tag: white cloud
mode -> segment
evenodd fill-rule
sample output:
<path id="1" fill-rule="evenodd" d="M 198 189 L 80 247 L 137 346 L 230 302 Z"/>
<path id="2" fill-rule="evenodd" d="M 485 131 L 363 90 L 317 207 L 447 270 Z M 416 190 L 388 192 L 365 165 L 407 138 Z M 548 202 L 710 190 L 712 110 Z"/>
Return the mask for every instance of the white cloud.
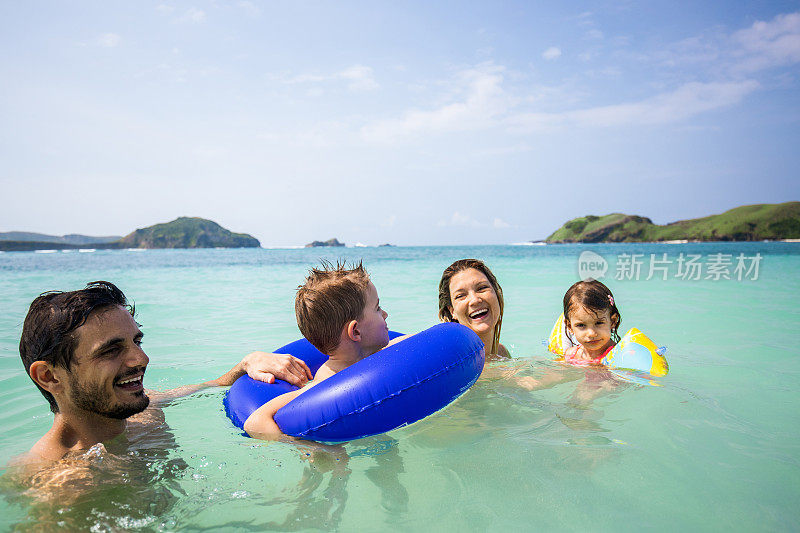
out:
<path id="1" fill-rule="evenodd" d="M 374 142 L 391 142 L 404 139 L 416 138 L 420 135 L 454 132 L 481 131 L 497 128 L 514 133 L 525 133 L 533 131 L 545 131 L 567 127 L 614 127 L 628 125 L 647 125 L 675 123 L 689 119 L 699 114 L 739 104 L 747 95 L 760 88 L 759 82 L 751 79 L 702 83 L 690 82 L 641 100 L 602 106 L 566 109 L 553 112 L 537 111 L 543 96 L 530 93 L 517 97 L 504 89 L 504 68 L 496 65 L 483 65 L 460 73 L 458 78 L 462 84 L 461 91 L 455 91 L 457 97 L 431 110 L 411 109 L 400 118 L 383 120 L 361 127 L 362 138 Z M 555 90 L 547 99 L 554 101 L 569 102 L 571 97 L 562 90 Z M 523 145 L 494 149 L 498 154 L 529 150 L 528 145 Z M 490 155 L 493 150 L 489 149 L 476 155 Z"/>
<path id="2" fill-rule="evenodd" d="M 604 36 L 603 32 L 597 29 L 594 29 L 590 30 L 585 34 L 586 38 L 596 40 L 602 39 L 605 37 Z"/>
<path id="3" fill-rule="evenodd" d="M 510 224 L 499 218 L 494 218 L 493 223 L 493 227 L 496 229 L 504 229 L 512 227 L 511 224 Z"/>
<path id="4" fill-rule="evenodd" d="M 329 76 L 316 75 L 308 74 L 301 74 L 292 77 L 284 78 L 279 79 L 284 83 L 290 84 L 315 83 L 325 81 L 333 78 Z"/>
<path id="5" fill-rule="evenodd" d="M 556 47 L 550 47 L 542 53 L 542 57 L 546 60 L 550 61 L 554 60 L 558 58 L 562 55 L 560 48 Z"/>
<path id="6" fill-rule="evenodd" d="M 495 229 L 504 229 L 511 228 L 512 225 L 497 217 L 494 218 L 491 224 L 483 223 L 466 214 L 457 211 L 456 210 L 448 220 L 441 220 L 436 224 L 440 227 L 465 227 L 480 228 L 491 227 Z"/>
<path id="7" fill-rule="evenodd" d="M 483 149 L 478 151 L 473 154 L 479 157 L 490 157 L 511 155 L 529 152 L 534 149 L 528 143 L 519 143 L 514 145 Z"/>
<path id="8" fill-rule="evenodd" d="M 283 76 L 273 76 L 273 78 L 285 84 L 303 84 L 322 83 L 336 81 L 346 81 L 348 89 L 354 92 L 359 92 L 377 89 L 380 85 L 375 81 L 372 68 L 360 64 L 356 64 L 346 68 L 341 71 L 326 75 L 322 74 L 301 74 L 289 77 Z"/>
<path id="9" fill-rule="evenodd" d="M 523 131 L 542 130 L 566 126 L 601 127 L 610 127 L 628 125 L 643 125 L 664 124 L 678 122 L 699 114 L 739 103 L 744 97 L 758 88 L 759 84 L 752 79 L 738 82 L 687 83 L 673 91 L 660 94 L 650 98 L 636 102 L 567 111 L 560 113 L 528 113 L 508 118 L 508 124 Z"/>
<path id="10" fill-rule="evenodd" d="M 743 58 L 738 67 L 742 71 L 751 72 L 773 67 L 789 65 L 800 62 L 800 13 L 795 13 L 780 15 L 769 22 L 758 21 L 749 28 L 733 33 L 732 40 L 741 48 L 734 54 Z"/>
<path id="11" fill-rule="evenodd" d="M 593 13 L 589 11 L 580 13 L 576 18 L 578 25 L 583 26 L 590 26 L 594 25 Z"/>
<path id="12" fill-rule="evenodd" d="M 479 222 L 468 215 L 455 211 L 449 220 L 441 220 L 436 224 L 440 227 L 448 227 L 452 226 L 457 227 L 480 227 L 485 225 Z"/>
<path id="13" fill-rule="evenodd" d="M 339 146 L 350 141 L 352 133 L 352 128 L 348 123 L 333 121 L 324 121 L 306 126 L 300 124 L 294 129 L 283 128 L 278 131 L 269 130 L 257 135 L 258 140 L 268 145 L 278 145 L 304 149 L 315 148 L 319 149 Z"/>
<path id="14" fill-rule="evenodd" d="M 342 71 L 337 74 L 337 77 L 348 81 L 348 89 L 355 91 L 367 91 L 375 89 L 379 87 L 373 76 L 372 68 L 361 65 L 354 65 Z"/>
<path id="15" fill-rule="evenodd" d="M 737 104 L 748 94 L 758 88 L 759 84 L 751 79 L 740 82 L 688 83 L 669 93 L 663 93 L 639 102 L 600 107 L 566 113 L 568 118 L 582 125 L 597 126 L 610 126 L 626 124 L 659 124 L 677 122 L 701 113 Z"/>
<path id="16" fill-rule="evenodd" d="M 440 88 L 441 94 L 426 97 L 426 101 L 439 103 L 399 111 L 395 115 L 364 122 L 359 118 L 343 126 L 351 142 L 351 133 L 358 132 L 362 141 L 384 143 L 417 141 L 425 137 L 450 133 L 487 132 L 516 135 L 576 128 L 599 128 L 672 124 L 686 122 L 699 115 L 739 104 L 762 86 L 754 77 L 733 73 L 732 64 L 747 64 L 752 69 L 800 62 L 800 13 L 778 16 L 770 22 L 759 22 L 748 28 L 727 35 L 723 34 L 686 39 L 672 46 L 662 59 L 673 59 L 676 65 L 694 65 L 705 62 L 724 63 L 719 69 L 704 68 L 705 81 L 697 81 L 698 75 L 676 68 L 669 81 L 657 85 L 658 79 L 651 80 L 649 95 L 635 99 L 619 99 L 609 105 L 591 105 L 592 94 L 582 89 L 576 91 L 574 81 L 561 86 L 544 86 L 530 83 L 524 73 L 508 71 L 503 65 L 486 62 L 455 72 L 449 79 L 427 81 L 419 86 Z M 378 87 L 371 68 L 357 64 L 330 74 L 304 74 L 278 80 L 286 84 L 344 82 L 351 91 L 368 90 Z M 495 156 L 530 151 L 531 147 L 523 142 L 515 144 L 513 139 L 471 154 L 475 156 Z M 450 225 L 480 224 L 457 211 L 451 219 L 440 223 Z M 614 67 L 583 72 L 584 76 L 620 76 L 622 72 Z M 326 127 L 307 134 L 313 144 L 324 145 L 323 136 L 331 140 Z M 721 43 L 727 43 L 728 49 L 724 50 Z M 320 94 L 312 89 L 309 95 Z"/>
<path id="17" fill-rule="evenodd" d="M 463 95 L 460 100 L 447 103 L 436 109 L 426 111 L 414 109 L 406 112 L 403 118 L 382 121 L 362 127 L 362 136 L 368 141 L 386 142 L 424 132 L 466 131 L 483 129 L 495 122 L 496 118 L 503 115 L 511 104 L 509 97 L 502 89 L 503 75 L 504 68 L 488 63 L 460 72 L 456 77 L 456 95 Z"/>
<path id="18" fill-rule="evenodd" d="M 251 1 L 247 0 L 241 0 L 236 4 L 251 16 L 256 16 L 261 13 L 261 9 L 255 4 Z"/>
<path id="19" fill-rule="evenodd" d="M 117 47 L 121 41 L 121 37 L 117 34 L 113 33 L 107 33 L 98 37 L 96 42 L 99 46 L 109 48 Z"/>
<path id="20" fill-rule="evenodd" d="M 534 131 L 547 131 L 570 127 L 587 128 L 671 124 L 689 120 L 698 115 L 736 105 L 762 86 L 753 73 L 763 69 L 800 63 L 800 12 L 777 16 L 769 22 L 758 22 L 747 28 L 726 35 L 717 29 L 711 34 L 689 38 L 674 44 L 660 58 L 674 67 L 669 82 L 657 85 L 658 79 L 651 81 L 651 95 L 632 100 L 621 99 L 609 105 L 591 106 L 591 93 L 571 93 L 569 87 L 548 87 L 543 94 L 540 86 L 519 84 L 522 74 L 508 71 L 501 65 L 484 63 L 455 74 L 454 79 L 438 84 L 447 87 L 439 105 L 427 109 L 411 108 L 395 116 L 361 126 L 362 139 L 374 142 L 390 142 L 452 132 L 489 131 L 523 134 Z M 619 77 L 624 73 L 616 67 L 583 72 L 585 76 Z M 542 55 L 556 59 L 560 52 L 555 46 Z M 592 59 L 591 52 L 578 56 L 585 61 Z M 590 20 L 590 14 L 582 14 L 578 20 Z M 640 59 L 652 61 L 653 56 L 640 55 Z M 703 79 L 698 79 L 697 67 L 702 68 Z"/>
<path id="21" fill-rule="evenodd" d="M 199 9 L 193 7 L 188 9 L 181 18 L 181 21 L 195 24 L 202 23 L 206 18 L 205 12 Z"/>
<path id="22" fill-rule="evenodd" d="M 793 65 L 800 62 L 800 12 L 779 15 L 770 21 L 757 21 L 750 27 L 728 34 L 721 32 L 717 29 L 679 41 L 655 56 L 668 66 L 675 68 L 691 66 L 727 76 L 745 76 L 770 68 Z M 650 57 L 643 57 L 647 61 L 651 61 Z"/>

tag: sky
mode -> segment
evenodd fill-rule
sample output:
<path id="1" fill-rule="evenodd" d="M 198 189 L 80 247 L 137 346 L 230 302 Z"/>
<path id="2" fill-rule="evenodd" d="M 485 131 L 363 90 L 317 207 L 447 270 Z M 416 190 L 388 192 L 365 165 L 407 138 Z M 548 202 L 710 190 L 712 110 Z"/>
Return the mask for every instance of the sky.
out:
<path id="1" fill-rule="evenodd" d="M 16 2 L 0 1 L 0 231 L 124 235 L 136 229 L 187 215 L 208 218 L 233 231 L 251 233 L 266 247 L 294 246 L 335 237 L 346 243 L 417 245 L 500 244 L 543 239 L 573 217 L 619 212 L 645 216 L 660 224 L 719 213 L 742 204 L 800 201 L 800 2 L 634 1 L 552 2 L 226 1 L 162 2 L 54 1 Z"/>

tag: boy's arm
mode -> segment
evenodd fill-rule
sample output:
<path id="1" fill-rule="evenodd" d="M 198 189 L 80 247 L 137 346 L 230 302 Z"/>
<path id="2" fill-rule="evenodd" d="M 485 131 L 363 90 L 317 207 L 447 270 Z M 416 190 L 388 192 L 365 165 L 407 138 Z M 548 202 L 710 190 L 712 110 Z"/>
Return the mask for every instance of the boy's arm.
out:
<path id="1" fill-rule="evenodd" d="M 273 440 L 279 438 L 283 433 L 275 421 L 274 417 L 278 410 L 283 407 L 310 387 L 311 386 L 287 393 L 274 398 L 259 408 L 250 415 L 244 423 L 243 428 L 248 435 L 254 438 L 266 440 Z"/>

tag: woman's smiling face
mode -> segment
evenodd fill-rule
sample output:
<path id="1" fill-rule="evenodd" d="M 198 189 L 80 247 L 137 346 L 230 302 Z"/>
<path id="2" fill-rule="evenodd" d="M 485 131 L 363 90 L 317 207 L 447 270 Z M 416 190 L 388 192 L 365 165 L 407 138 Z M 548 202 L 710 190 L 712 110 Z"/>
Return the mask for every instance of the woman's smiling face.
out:
<path id="1" fill-rule="evenodd" d="M 493 333 L 495 326 L 500 318 L 500 306 L 497 294 L 487 277 L 481 272 L 473 268 L 469 268 L 452 275 L 449 286 L 451 305 L 450 313 L 455 320 L 471 329 L 481 337 Z"/>

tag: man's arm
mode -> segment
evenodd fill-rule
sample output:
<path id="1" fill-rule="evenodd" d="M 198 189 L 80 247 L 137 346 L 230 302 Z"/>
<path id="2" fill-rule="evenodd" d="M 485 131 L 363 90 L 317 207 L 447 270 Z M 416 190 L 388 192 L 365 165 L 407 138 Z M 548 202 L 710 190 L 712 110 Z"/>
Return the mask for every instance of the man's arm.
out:
<path id="1" fill-rule="evenodd" d="M 210 387 L 223 386 L 230 386 L 240 377 L 247 374 L 253 379 L 269 383 L 273 383 L 278 378 L 296 386 L 302 386 L 314 377 L 305 362 L 290 355 L 259 352 L 252 352 L 246 356 L 230 370 L 218 378 L 207 382 L 178 387 L 164 392 L 148 391 L 152 406 L 161 406 L 175 399 L 186 396 Z"/>
<path id="2" fill-rule="evenodd" d="M 314 378 L 309 368 L 304 361 L 287 354 L 277 354 L 257 351 L 247 355 L 240 362 L 224 375 L 202 385 L 211 386 L 230 386 L 240 377 L 247 373 L 253 379 L 273 384 L 276 378 L 284 380 L 293 385 L 301 387 Z"/>

